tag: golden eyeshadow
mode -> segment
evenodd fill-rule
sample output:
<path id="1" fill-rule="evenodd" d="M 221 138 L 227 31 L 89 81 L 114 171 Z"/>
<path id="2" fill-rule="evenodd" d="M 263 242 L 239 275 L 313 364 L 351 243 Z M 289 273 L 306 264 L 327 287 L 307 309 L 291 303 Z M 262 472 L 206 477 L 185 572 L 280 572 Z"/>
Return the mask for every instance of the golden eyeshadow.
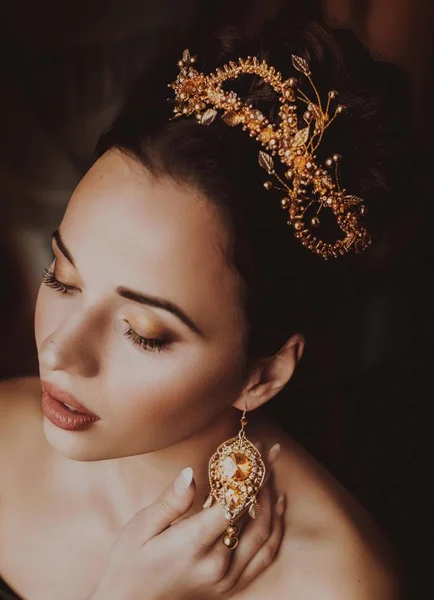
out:
<path id="1" fill-rule="evenodd" d="M 166 327 L 156 320 L 150 317 L 145 317 L 142 315 L 134 315 L 129 321 L 132 328 L 139 334 L 150 338 L 163 339 L 168 337 L 169 333 Z"/>
<path id="2" fill-rule="evenodd" d="M 73 285 L 75 286 L 79 284 L 76 282 L 76 278 L 72 277 L 70 273 L 68 276 L 68 271 L 69 271 L 73 270 L 66 267 L 67 268 L 62 268 L 58 265 L 56 260 L 56 264 L 54 266 L 53 273 L 54 271 L 54 276 L 66 285 Z"/>

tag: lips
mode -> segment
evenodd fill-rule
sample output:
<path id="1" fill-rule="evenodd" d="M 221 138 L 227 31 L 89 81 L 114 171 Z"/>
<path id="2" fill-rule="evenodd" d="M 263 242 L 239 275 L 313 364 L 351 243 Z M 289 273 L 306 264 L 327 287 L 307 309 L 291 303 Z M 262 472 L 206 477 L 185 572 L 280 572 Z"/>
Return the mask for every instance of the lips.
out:
<path id="1" fill-rule="evenodd" d="M 96 419 L 100 417 L 88 409 L 83 405 L 75 398 L 66 392 L 61 390 L 60 390 L 50 383 L 46 381 L 41 381 L 42 386 L 44 390 L 48 392 L 49 395 L 56 400 L 74 409 L 70 414 L 80 415 L 84 415 Z"/>

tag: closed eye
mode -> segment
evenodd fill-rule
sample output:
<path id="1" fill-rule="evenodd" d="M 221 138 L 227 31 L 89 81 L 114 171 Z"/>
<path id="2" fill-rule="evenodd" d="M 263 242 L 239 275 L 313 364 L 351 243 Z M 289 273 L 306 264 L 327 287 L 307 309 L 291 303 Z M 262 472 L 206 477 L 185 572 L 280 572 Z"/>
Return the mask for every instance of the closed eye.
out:
<path id="1" fill-rule="evenodd" d="M 154 351 L 160 351 L 168 349 L 169 343 L 164 340 L 152 339 L 143 337 L 139 335 L 133 330 L 130 327 L 124 334 L 127 338 L 131 339 L 132 343 L 141 347 L 144 349 Z"/>
<path id="2" fill-rule="evenodd" d="M 147 338 L 139 335 L 130 327 L 124 334 L 133 344 L 149 351 L 161 351 L 168 348 L 169 344 L 166 340 L 162 340 Z M 80 291 L 77 287 L 66 284 L 57 279 L 51 266 L 45 269 L 45 273 L 42 280 L 44 284 L 61 294 L 71 296 Z"/>
<path id="3" fill-rule="evenodd" d="M 66 284 L 57 279 L 55 275 L 52 267 L 47 267 L 42 280 L 44 284 L 64 295 L 75 295 L 76 292 L 81 291 L 77 287 Z"/>

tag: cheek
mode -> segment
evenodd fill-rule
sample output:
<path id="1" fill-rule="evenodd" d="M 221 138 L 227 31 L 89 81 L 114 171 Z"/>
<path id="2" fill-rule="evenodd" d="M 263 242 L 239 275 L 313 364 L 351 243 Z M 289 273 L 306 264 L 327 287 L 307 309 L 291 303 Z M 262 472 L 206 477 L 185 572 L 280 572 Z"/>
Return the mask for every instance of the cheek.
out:
<path id="1" fill-rule="evenodd" d="M 130 360 L 128 364 L 114 363 L 105 380 L 106 386 L 106 398 L 110 398 L 107 408 L 107 415 L 111 423 L 109 427 L 115 437 L 128 437 L 133 444 L 141 437 L 141 452 L 166 447 L 194 434 L 210 423 L 235 397 L 236 392 L 239 388 L 239 380 L 233 355 L 227 350 L 223 352 L 211 347 L 207 349 L 200 345 L 192 345 L 176 352 L 170 351 L 141 356 L 136 359 Z"/>

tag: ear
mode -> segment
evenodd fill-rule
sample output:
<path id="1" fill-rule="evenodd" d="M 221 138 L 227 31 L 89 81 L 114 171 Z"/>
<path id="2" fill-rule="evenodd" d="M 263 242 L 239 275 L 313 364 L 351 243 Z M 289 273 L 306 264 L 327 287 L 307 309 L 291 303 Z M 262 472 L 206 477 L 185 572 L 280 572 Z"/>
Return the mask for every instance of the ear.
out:
<path id="1" fill-rule="evenodd" d="M 305 337 L 301 334 L 294 334 L 277 353 L 271 357 L 263 359 L 259 359 L 253 370 L 252 374 L 247 383 L 243 388 L 243 392 L 232 405 L 244 411 L 246 400 L 245 401 L 246 394 L 249 399 L 247 404 L 248 410 L 253 410 L 264 404 L 278 393 L 288 382 L 291 378 L 299 361 L 303 355 L 305 343 Z"/>

